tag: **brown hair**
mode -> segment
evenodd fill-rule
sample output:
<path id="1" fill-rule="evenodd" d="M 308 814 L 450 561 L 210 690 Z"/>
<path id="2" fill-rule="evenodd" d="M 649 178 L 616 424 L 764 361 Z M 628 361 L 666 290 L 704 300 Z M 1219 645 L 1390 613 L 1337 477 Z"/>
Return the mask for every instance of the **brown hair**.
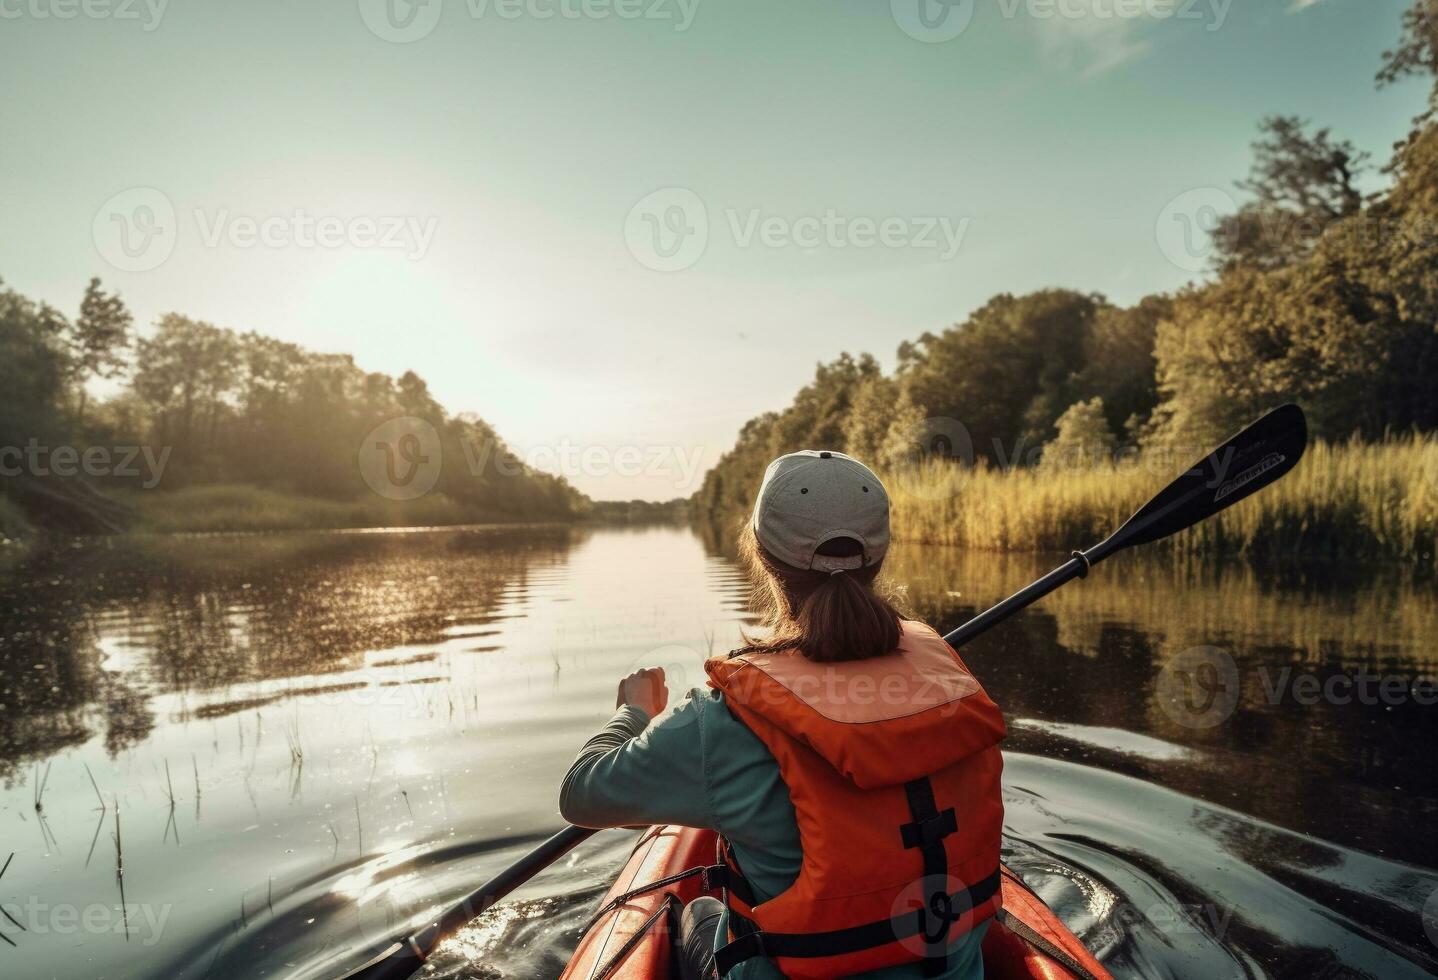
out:
<path id="1" fill-rule="evenodd" d="M 759 641 L 745 634 L 746 646 L 735 653 L 797 651 L 818 663 L 864 659 L 888 654 L 898 647 L 901 637 L 900 614 L 888 600 L 875 592 L 874 584 L 883 562 L 834 574 L 822 570 L 798 569 L 779 561 L 760 544 L 751 525 L 747 521 L 740 538 L 740 553 L 754 586 L 754 602 L 770 635 Z M 848 537 L 827 542 L 818 549 L 821 554 L 843 557 L 862 553 L 860 543 Z"/>

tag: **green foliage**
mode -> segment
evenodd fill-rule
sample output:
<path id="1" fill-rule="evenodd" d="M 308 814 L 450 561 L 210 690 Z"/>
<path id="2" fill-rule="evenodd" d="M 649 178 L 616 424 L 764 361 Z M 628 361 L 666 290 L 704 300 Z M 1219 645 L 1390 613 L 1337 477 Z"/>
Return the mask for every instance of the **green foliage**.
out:
<path id="1" fill-rule="evenodd" d="M 1355 182 L 1367 167 L 1368 155 L 1357 150 L 1349 141 L 1332 140 L 1328 128 L 1309 135 L 1306 121 L 1292 116 L 1274 116 L 1261 122 L 1262 138 L 1253 144 L 1254 161 L 1249 178 L 1238 185 L 1254 197 L 1235 214 L 1222 218 L 1213 235 L 1219 269 L 1237 267 L 1275 270 L 1308 256 L 1319 238 L 1332 223 L 1358 212 L 1364 202 Z"/>
<path id="2" fill-rule="evenodd" d="M 1114 458 L 1118 444 L 1107 420 L 1102 399 L 1096 397 L 1086 401 L 1076 402 L 1065 411 L 1058 421 L 1056 437 L 1044 447 L 1043 460 L 1044 467 L 1052 469 L 1081 469 L 1104 464 Z"/>
<path id="3" fill-rule="evenodd" d="M 1097 312 L 1104 304 L 1100 297 L 1063 290 L 1047 290 L 1020 297 L 1005 294 L 995 297 L 961 324 L 936 335 L 924 334 L 917 343 L 901 346 L 898 377 L 905 392 L 926 417 L 955 419 L 967 429 L 980 456 L 1004 463 L 1052 436 L 1054 423 L 1074 397 L 1074 372 L 1083 365 L 1083 356 Z"/>
<path id="4" fill-rule="evenodd" d="M 118 295 L 105 293 L 99 279 L 91 277 L 81 303 L 79 315 L 73 325 L 70 339 L 80 390 L 80 406 L 76 415 L 83 419 L 86 398 L 84 385 L 91 378 L 109 379 L 118 376 L 125 367 L 123 353 L 131 344 L 132 316 Z"/>
<path id="5" fill-rule="evenodd" d="M 361 370 L 348 355 L 318 354 L 257 333 L 239 333 L 173 313 L 162 316 L 151 332 L 135 341 L 135 365 L 125 392 L 85 413 L 84 383 L 93 377 L 113 377 L 125 367 L 122 353 L 130 343 L 130 313 L 92 279 L 73 326 L 55 310 L 6 290 L 0 293 L 0 382 L 8 392 L 0 423 L 0 446 L 23 446 L 32 438 L 45 445 L 140 445 L 169 454 L 160 491 L 130 496 L 148 527 L 196 529 L 386 525 L 399 520 L 448 523 L 507 519 L 568 519 L 587 513 L 588 501 L 562 479 L 527 468 L 480 417 L 448 415 L 413 371 L 395 377 Z M 398 508 L 373 495 L 363 481 L 356 458 L 365 436 L 383 422 L 402 415 L 424 419 L 438 432 L 443 464 L 433 498 Z M 56 506 L 65 510 L 67 526 L 78 530 L 96 505 L 92 490 L 26 476 L 0 484 L 0 491 L 22 502 L 35 524 L 60 523 Z M 196 491 L 185 497 L 163 492 L 183 488 Z"/>

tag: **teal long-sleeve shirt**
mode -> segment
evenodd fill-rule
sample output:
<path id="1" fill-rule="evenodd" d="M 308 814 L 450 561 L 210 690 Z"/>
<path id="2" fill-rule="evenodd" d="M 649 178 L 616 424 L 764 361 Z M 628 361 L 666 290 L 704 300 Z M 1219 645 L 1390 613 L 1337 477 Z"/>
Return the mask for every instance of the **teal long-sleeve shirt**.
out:
<path id="1" fill-rule="evenodd" d="M 586 743 L 564 779 L 560 799 L 560 812 L 569 823 L 592 828 L 671 824 L 716 830 L 727 838 L 759 901 L 767 901 L 789 887 L 797 877 L 803 859 L 795 813 L 776 761 L 765 745 L 730 712 L 720 692 L 695 688 L 682 702 L 651 725 L 645 711 L 632 706 L 621 707 L 611 721 Z M 987 924 L 958 939 L 950 948 L 945 980 L 980 980 L 984 974 L 980 946 Z M 770 980 L 783 977 L 771 961 L 760 959 L 744 962 L 729 974 L 729 980 Z M 917 980 L 923 974 L 916 964 L 857 974 L 866 980 Z M 716 944 L 724 944 L 727 922 L 721 924 Z"/>

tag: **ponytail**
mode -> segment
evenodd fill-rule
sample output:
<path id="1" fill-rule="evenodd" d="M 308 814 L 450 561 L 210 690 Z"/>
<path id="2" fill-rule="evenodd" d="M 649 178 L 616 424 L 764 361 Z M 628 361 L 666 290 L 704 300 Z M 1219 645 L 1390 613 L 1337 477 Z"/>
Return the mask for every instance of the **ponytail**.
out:
<path id="1" fill-rule="evenodd" d="M 882 563 L 838 572 L 793 568 L 777 560 L 760 545 L 750 525 L 746 527 L 741 538 L 741 552 L 754 584 L 756 603 L 771 634 L 759 642 L 746 635 L 742 653 L 797 650 L 815 662 L 832 662 L 864 659 L 885 655 L 897 648 L 901 638 L 900 613 L 873 588 Z M 819 552 L 830 556 L 847 557 L 862 553 L 857 540 L 843 538 L 824 543 Z"/>

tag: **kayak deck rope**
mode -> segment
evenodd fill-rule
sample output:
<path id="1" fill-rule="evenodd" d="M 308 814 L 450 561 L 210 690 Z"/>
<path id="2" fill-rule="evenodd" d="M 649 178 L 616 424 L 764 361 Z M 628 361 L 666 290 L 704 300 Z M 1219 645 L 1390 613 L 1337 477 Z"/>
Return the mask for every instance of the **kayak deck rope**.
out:
<path id="1" fill-rule="evenodd" d="M 660 906 L 612 956 L 592 975 L 591 980 L 606 980 L 620 965 L 624 960 L 662 920 L 667 931 L 672 934 L 676 926 L 676 918 L 682 904 L 673 894 L 667 894 Z"/>
<path id="2" fill-rule="evenodd" d="M 704 891 L 714 891 L 718 884 L 710 885 L 711 878 L 719 866 L 700 866 L 651 882 L 621 894 L 608 901 L 593 915 L 584 928 L 586 933 L 602 918 L 621 907 L 635 897 L 664 888 L 696 876 L 704 876 Z"/>

